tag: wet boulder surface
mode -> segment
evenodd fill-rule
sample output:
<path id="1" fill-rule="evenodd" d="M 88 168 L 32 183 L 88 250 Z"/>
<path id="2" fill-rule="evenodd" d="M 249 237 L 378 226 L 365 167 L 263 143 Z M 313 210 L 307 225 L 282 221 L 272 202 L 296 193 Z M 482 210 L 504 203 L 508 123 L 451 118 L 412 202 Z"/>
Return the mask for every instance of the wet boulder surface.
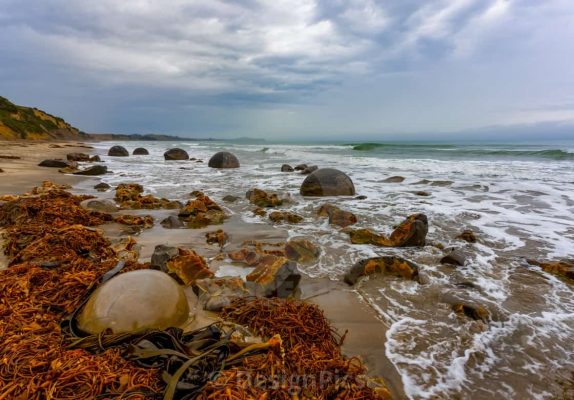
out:
<path id="1" fill-rule="evenodd" d="M 322 168 L 313 172 L 305 179 L 300 188 L 300 194 L 304 196 L 320 197 L 321 196 L 351 196 L 355 195 L 355 187 L 350 177 L 340 170 L 329 168 Z"/>
<path id="2" fill-rule="evenodd" d="M 164 159 L 167 160 L 189 160 L 189 156 L 187 152 L 185 150 L 178 148 L 174 148 L 167 150 L 164 154 Z"/>
<path id="3" fill-rule="evenodd" d="M 330 204 L 323 204 L 318 211 L 318 216 L 324 217 L 328 217 L 329 223 L 333 225 L 337 225 L 341 227 L 345 227 L 356 223 L 357 219 L 356 215 L 348 211 L 345 211 L 334 205 Z"/>
<path id="4" fill-rule="evenodd" d="M 189 306 L 183 289 L 176 281 L 163 272 L 151 270 L 139 270 L 118 275 L 102 285 L 93 293 L 79 315 L 78 320 L 79 328 L 89 333 L 96 334 L 109 329 L 114 333 L 120 333 L 153 328 L 160 329 L 182 325 L 189 319 Z"/>
<path id="5" fill-rule="evenodd" d="M 107 166 L 101 165 L 96 165 L 86 168 L 86 169 L 75 172 L 74 171 L 74 175 L 92 176 L 103 175 L 107 173 L 108 171 Z"/>
<path id="6" fill-rule="evenodd" d="M 119 157 L 125 157 L 129 156 L 129 152 L 126 148 L 122 146 L 117 145 L 112 147 L 111 147 L 108 152 L 108 156 Z"/>
<path id="7" fill-rule="evenodd" d="M 139 147 L 135 149 L 134 150 L 132 154 L 135 155 L 149 155 L 149 151 L 147 149 L 140 147 Z"/>
<path id="8" fill-rule="evenodd" d="M 239 161 L 235 155 L 229 152 L 218 152 L 210 158 L 209 163 L 208 161 L 208 166 L 212 168 L 228 169 L 235 168 L 239 168 L 240 166 Z"/>

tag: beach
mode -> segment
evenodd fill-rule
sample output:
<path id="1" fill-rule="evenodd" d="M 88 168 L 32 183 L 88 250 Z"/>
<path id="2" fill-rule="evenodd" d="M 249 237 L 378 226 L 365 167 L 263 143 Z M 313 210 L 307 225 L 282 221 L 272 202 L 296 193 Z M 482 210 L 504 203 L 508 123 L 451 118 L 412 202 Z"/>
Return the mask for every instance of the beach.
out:
<path id="1" fill-rule="evenodd" d="M 23 143 L 4 144 L 0 155 L 17 156 L 22 159 L 0 159 L 0 194 L 23 193 L 47 180 L 72 186 L 71 191 L 113 201 L 117 184 L 123 183 L 143 184 L 144 193 L 182 203 L 195 196 L 189 194 L 198 189 L 219 204 L 227 216 L 223 223 L 194 229 L 171 229 L 159 223 L 174 215 L 171 209 L 122 210 L 118 215 L 153 216 L 154 225 L 146 229 L 128 229 L 117 222 L 99 226 L 111 241 L 133 236 L 139 244 L 139 262 L 149 262 L 158 244 L 192 249 L 206 259 L 215 277 L 236 276 L 244 278 L 252 269 L 230 261 L 229 255 L 244 248 L 246 242 L 280 245 L 295 238 L 315 242 L 322 251 L 315 262 L 297 265 L 303 276 L 294 296 L 319 306 L 333 326 L 346 335 L 342 350 L 345 355 L 363 359 L 371 377 L 382 377 L 394 398 L 427 398 L 466 397 L 470 393 L 477 399 L 499 396 L 548 398 L 560 394 L 573 371 L 567 345 L 569 332 L 574 332 L 571 285 L 565 280 L 528 265 L 526 259 L 555 260 L 569 257 L 572 240 L 569 221 L 556 218 L 561 210 L 571 210 L 573 200 L 568 191 L 571 184 L 568 160 L 547 159 L 558 154 L 539 153 L 534 161 L 525 159 L 524 149 L 511 159 L 482 160 L 453 158 L 445 146 L 444 155 L 423 159 L 419 154 L 386 159 L 339 145 L 262 146 L 201 143 L 120 143 L 130 151 L 141 146 L 150 150 L 150 156 L 107 157 L 107 149 L 115 143 L 76 143 Z M 302 198 L 297 192 L 305 177 L 299 172 L 280 172 L 282 162 L 295 166 L 299 162 L 339 168 L 350 175 L 361 197 Z M 349 242 L 349 232 L 357 227 L 390 234 L 407 216 L 423 212 L 429 217 L 426 247 L 383 247 Z M 393 276 L 371 276 L 351 286 L 343 282 L 343 276 L 360 260 L 383 256 L 403 257 L 418 264 L 420 279 L 416 281 Z M 63 158 L 71 151 L 98 154 L 111 173 L 96 177 L 81 177 L 58 173 L 57 169 L 36 167 L 42 159 Z M 255 207 L 245 197 L 245 192 L 255 187 L 276 194 L 286 202 L 277 210 L 294 212 L 304 219 L 298 224 L 272 223 L 268 217 L 254 214 Z M 357 225 L 341 228 L 316 215 L 318 208 L 328 202 L 357 215 Z M 220 170 L 207 167 L 210 155 L 229 148 L 242 161 L 239 169 Z M 175 147 L 184 147 L 194 160 L 163 161 L 163 151 Z M 466 259 L 461 267 L 438 262 L 453 248 L 463 251 Z M 221 228 L 229 237 L 223 248 L 205 242 L 205 234 Z M 458 304 L 487 311 L 488 318 L 472 318 L 452 312 Z M 458 235 L 470 229 L 479 239 L 473 243 L 459 239 Z M 108 182 L 112 189 L 100 193 L 92 188 L 99 182 Z M 484 379 L 493 379 L 491 386 L 478 383 Z M 224 201 L 225 196 L 236 196 L 233 202 Z M 546 164 L 543 171 L 536 169 L 540 162 Z M 552 367 L 551 375 L 542 371 Z"/>

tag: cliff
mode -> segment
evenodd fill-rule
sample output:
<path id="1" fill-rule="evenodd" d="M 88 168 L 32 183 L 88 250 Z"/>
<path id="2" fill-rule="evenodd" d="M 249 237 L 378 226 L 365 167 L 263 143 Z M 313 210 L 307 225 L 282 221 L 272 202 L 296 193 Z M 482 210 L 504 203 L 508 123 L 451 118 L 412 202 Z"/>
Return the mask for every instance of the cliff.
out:
<path id="1" fill-rule="evenodd" d="M 64 140 L 73 139 L 84 140 L 88 138 L 86 134 L 73 127 L 61 118 L 56 117 L 36 108 L 32 108 L 15 105 L 5 98 L 0 96 L 0 140 L 14 140 L 18 139 L 37 140 Z"/>

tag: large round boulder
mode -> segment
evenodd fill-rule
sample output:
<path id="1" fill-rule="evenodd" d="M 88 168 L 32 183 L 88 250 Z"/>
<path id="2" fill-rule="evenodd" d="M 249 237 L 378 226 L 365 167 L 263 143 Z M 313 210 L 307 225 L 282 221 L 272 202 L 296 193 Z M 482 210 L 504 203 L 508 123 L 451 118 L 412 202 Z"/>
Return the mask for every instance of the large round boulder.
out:
<path id="1" fill-rule="evenodd" d="M 185 150 L 178 148 L 174 148 L 167 150 L 164 154 L 164 159 L 167 160 L 186 160 L 190 159 L 188 154 Z"/>
<path id="2" fill-rule="evenodd" d="M 212 168 L 239 168 L 240 164 L 236 156 L 229 152 L 219 152 L 213 155 L 209 161 L 208 166 Z"/>
<path id="3" fill-rule="evenodd" d="M 113 333 L 129 332 L 146 329 L 163 329 L 181 326 L 189 319 L 189 308 L 185 293 L 180 285 L 164 272 L 153 270 L 137 270 L 119 275 L 100 286 L 91 296 L 79 315 L 78 320 L 79 328 L 89 333 L 97 334 L 107 329 L 111 329 Z"/>
<path id="4" fill-rule="evenodd" d="M 301 185 L 300 194 L 304 196 L 351 196 L 355 194 L 355 188 L 353 183 L 349 176 L 339 170 L 330 168 L 323 168 L 315 171 L 308 176 Z"/>
<path id="5" fill-rule="evenodd" d="M 127 149 L 122 146 L 117 145 L 112 147 L 111 147 L 108 152 L 108 156 L 122 157 L 126 157 L 130 155 Z"/>
<path id="6" fill-rule="evenodd" d="M 139 147 L 135 149 L 134 148 L 133 155 L 149 155 L 149 151 L 146 149 L 141 147 Z"/>

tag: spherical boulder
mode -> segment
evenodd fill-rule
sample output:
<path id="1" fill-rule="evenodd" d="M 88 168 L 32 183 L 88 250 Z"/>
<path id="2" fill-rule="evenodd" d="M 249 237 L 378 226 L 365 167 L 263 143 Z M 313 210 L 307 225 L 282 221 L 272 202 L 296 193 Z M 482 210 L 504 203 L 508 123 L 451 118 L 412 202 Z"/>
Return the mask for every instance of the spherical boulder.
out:
<path id="1" fill-rule="evenodd" d="M 349 176 L 339 170 L 330 168 L 323 168 L 315 171 L 306 177 L 300 188 L 300 194 L 304 196 L 350 196 L 355 195 L 355 188 L 353 183 Z"/>
<path id="2" fill-rule="evenodd" d="M 133 153 L 131 154 L 136 155 L 149 155 L 149 151 L 147 149 L 139 147 L 139 148 L 134 149 Z"/>
<path id="3" fill-rule="evenodd" d="M 186 160 L 190 159 L 188 154 L 185 150 L 178 148 L 174 148 L 167 150 L 164 154 L 164 159 L 167 160 Z"/>
<path id="4" fill-rule="evenodd" d="M 108 156 L 121 157 L 125 157 L 129 156 L 129 153 L 127 149 L 122 146 L 117 145 L 112 147 L 111 147 L 108 152 Z"/>
<path id="5" fill-rule="evenodd" d="M 78 325 L 80 329 L 92 334 L 97 334 L 107 329 L 111 329 L 113 333 L 119 333 L 147 329 L 163 329 L 181 326 L 189 319 L 189 308 L 185 293 L 180 285 L 166 273 L 154 270 L 136 270 L 118 275 L 102 285 L 93 293 L 79 315 L 78 320 Z"/>
<path id="6" fill-rule="evenodd" d="M 219 152 L 213 155 L 209 161 L 208 166 L 212 168 L 239 168 L 240 164 L 236 156 L 229 152 Z"/>

